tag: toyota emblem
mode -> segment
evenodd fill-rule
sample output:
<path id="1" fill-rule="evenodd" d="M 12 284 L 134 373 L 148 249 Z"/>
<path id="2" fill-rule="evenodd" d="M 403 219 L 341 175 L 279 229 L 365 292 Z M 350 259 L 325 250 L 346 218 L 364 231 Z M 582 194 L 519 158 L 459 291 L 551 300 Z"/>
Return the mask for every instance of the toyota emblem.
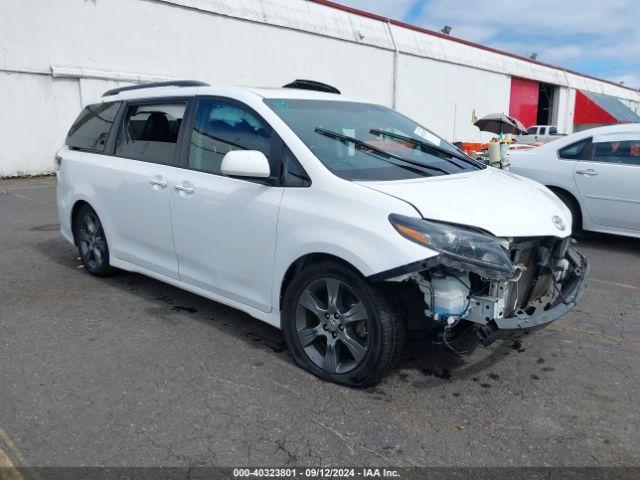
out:
<path id="1" fill-rule="evenodd" d="M 566 229 L 566 225 L 564 221 L 561 217 L 557 216 L 553 216 L 552 219 L 553 224 L 560 230 L 563 231 Z"/>

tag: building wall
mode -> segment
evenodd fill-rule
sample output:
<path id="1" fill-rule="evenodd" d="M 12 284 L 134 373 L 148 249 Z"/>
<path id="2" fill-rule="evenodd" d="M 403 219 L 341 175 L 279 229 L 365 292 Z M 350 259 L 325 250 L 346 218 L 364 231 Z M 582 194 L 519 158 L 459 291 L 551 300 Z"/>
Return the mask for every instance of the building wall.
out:
<path id="1" fill-rule="evenodd" d="M 77 115 L 81 107 L 77 81 L 66 79 L 55 79 L 47 75 L 8 73 L 0 72 L 0 159 L 0 176 L 27 175 L 52 172 L 54 168 L 54 156 L 57 149 L 63 142 L 65 133 Z"/>
<path id="2" fill-rule="evenodd" d="M 407 55 L 400 55 L 399 60 L 396 108 L 408 116 L 418 120 L 447 140 L 476 142 L 485 141 L 496 135 L 481 132 L 471 122 L 474 110 L 478 117 L 493 112 L 508 112 L 510 80 L 509 76 L 434 60 Z"/>
<path id="3" fill-rule="evenodd" d="M 569 134 L 574 132 L 574 118 L 575 104 L 576 90 L 568 87 L 559 87 L 556 92 L 555 123 L 559 132 Z"/>
<path id="4" fill-rule="evenodd" d="M 0 20 L 0 158 L 0 176 L 51 172 L 53 156 L 81 107 L 99 98 L 104 90 L 125 83 L 176 78 L 199 79 L 218 84 L 280 86 L 296 78 L 309 78 L 333 84 L 349 95 L 397 108 L 450 140 L 478 141 L 482 136 L 470 123 L 473 110 L 478 117 L 493 112 L 508 112 L 511 74 L 567 86 L 575 84 L 604 93 L 615 91 L 633 105 L 640 99 L 628 90 L 562 72 L 367 17 L 360 16 L 305 0 L 55 0 L 25 0 L 4 3 Z"/>

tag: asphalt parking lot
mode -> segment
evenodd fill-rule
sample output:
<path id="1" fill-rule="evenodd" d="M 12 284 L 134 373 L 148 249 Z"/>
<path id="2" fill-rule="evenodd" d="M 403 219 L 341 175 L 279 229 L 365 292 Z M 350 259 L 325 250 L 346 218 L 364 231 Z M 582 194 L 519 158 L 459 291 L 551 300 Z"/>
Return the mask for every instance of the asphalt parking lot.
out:
<path id="1" fill-rule="evenodd" d="M 640 312 L 640 240 L 591 234 L 580 240 L 580 248 L 593 265 L 586 297 L 570 315 L 519 343 L 472 348 L 462 355 L 417 341 L 410 342 L 399 366 L 383 383 L 370 390 L 353 390 L 322 382 L 294 365 L 279 331 L 232 309 L 136 274 L 122 273 L 107 279 L 92 278 L 81 267 L 75 251 L 58 233 L 54 178 L 0 181 L 0 454 L 17 464 L 44 466 L 182 466 L 186 465 L 335 466 L 583 466 L 640 465 Z"/>

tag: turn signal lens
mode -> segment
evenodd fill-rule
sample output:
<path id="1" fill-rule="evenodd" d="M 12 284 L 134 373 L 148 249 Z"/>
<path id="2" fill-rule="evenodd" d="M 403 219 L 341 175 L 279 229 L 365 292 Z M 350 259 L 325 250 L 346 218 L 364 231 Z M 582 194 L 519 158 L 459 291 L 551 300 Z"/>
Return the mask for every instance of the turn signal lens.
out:
<path id="1" fill-rule="evenodd" d="M 392 224 L 400 234 L 415 242 L 425 246 L 429 244 L 427 237 L 421 232 L 405 225 L 397 224 Z"/>

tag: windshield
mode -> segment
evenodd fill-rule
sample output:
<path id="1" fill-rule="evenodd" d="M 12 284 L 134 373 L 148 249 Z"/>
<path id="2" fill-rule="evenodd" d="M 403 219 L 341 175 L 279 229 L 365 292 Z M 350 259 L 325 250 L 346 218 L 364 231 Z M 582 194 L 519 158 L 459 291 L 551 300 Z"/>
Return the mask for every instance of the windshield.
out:
<path id="1" fill-rule="evenodd" d="M 481 169 L 481 165 L 473 161 L 449 143 L 410 119 L 386 107 L 371 104 L 341 101 L 282 99 L 266 99 L 265 103 L 288 125 L 329 170 L 339 177 L 349 180 L 373 181 L 411 179 L 466 172 Z"/>

